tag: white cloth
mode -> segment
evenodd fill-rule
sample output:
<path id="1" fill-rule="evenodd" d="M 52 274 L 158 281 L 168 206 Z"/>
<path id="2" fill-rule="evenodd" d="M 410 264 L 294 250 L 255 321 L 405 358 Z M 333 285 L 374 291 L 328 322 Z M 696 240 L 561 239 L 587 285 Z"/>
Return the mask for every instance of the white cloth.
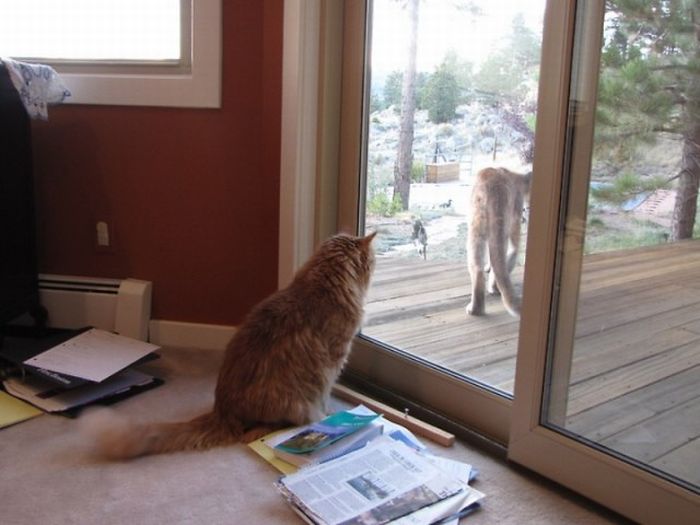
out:
<path id="1" fill-rule="evenodd" d="M 11 80 L 19 95 L 30 117 L 48 120 L 48 104 L 60 104 L 71 94 L 64 84 L 55 70 L 51 66 L 40 64 L 31 64 L 7 58 L 0 59 L 7 69 Z"/>

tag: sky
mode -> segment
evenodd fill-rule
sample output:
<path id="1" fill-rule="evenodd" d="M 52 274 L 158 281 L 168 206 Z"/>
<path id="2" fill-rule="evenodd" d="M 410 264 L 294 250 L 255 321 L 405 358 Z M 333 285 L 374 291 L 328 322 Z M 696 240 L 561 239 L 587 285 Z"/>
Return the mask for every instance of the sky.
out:
<path id="1" fill-rule="evenodd" d="M 53 0 L 0 0 L 0 56 L 56 58 L 104 58 L 157 60 L 162 59 L 178 59 L 180 55 L 180 0 L 64 0 L 60 3 Z"/>
<path id="2" fill-rule="evenodd" d="M 545 0 L 473 0 L 482 12 L 481 17 L 456 9 L 455 5 L 465 0 L 419 0 L 419 31 L 417 66 L 418 71 L 432 72 L 435 66 L 441 62 L 446 52 L 452 48 L 463 58 L 477 65 L 487 57 L 491 50 L 499 45 L 510 30 L 513 17 L 519 12 L 524 16 L 526 25 L 541 35 Z M 403 1 L 391 0 L 375 0 L 373 13 L 372 70 L 380 75 L 396 70 L 403 70 L 407 46 L 408 14 L 402 7 Z"/>

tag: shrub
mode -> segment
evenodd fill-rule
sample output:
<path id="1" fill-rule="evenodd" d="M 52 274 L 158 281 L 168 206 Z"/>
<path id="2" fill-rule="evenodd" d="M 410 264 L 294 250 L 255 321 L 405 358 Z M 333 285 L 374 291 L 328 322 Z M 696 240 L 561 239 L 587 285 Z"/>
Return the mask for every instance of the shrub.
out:
<path id="1" fill-rule="evenodd" d="M 379 215 L 386 217 L 392 217 L 402 210 L 401 198 L 396 194 L 391 201 L 385 192 L 381 191 L 373 195 L 369 200 L 366 207 L 368 213 Z"/>
<path id="2" fill-rule="evenodd" d="M 424 163 L 419 161 L 414 161 L 412 165 L 411 174 L 411 182 L 425 182 L 425 172 L 426 168 Z"/>

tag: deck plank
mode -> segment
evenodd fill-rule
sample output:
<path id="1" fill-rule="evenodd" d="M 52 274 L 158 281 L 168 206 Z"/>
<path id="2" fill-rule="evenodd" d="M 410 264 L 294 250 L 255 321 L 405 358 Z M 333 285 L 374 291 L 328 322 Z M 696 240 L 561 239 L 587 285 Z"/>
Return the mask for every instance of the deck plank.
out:
<path id="1" fill-rule="evenodd" d="M 700 404 L 696 398 L 674 407 L 627 429 L 601 441 L 601 444 L 645 463 L 651 463 L 666 455 L 671 451 L 692 442 L 700 435 Z M 700 476 L 696 475 L 696 480 L 700 482 Z"/>
<path id="2" fill-rule="evenodd" d="M 610 371 L 599 374 L 587 381 L 571 386 L 569 390 L 569 401 L 566 415 L 574 415 L 589 408 L 619 397 L 650 384 L 660 381 L 682 371 L 700 365 L 700 352 L 697 343 L 690 343 L 629 364 Z"/>
<path id="3" fill-rule="evenodd" d="M 695 437 L 694 439 L 679 447 L 671 450 L 662 456 L 652 461 L 651 465 L 682 480 L 688 481 L 700 487 L 700 469 L 698 469 L 698 459 L 700 456 L 700 437 Z"/>
<path id="4" fill-rule="evenodd" d="M 589 334 L 576 340 L 571 377 L 572 384 L 577 384 L 593 377 L 601 372 L 619 368 L 631 362 L 636 362 L 663 352 L 672 346 L 678 346 L 700 340 L 698 334 L 686 329 L 685 325 L 697 317 L 699 309 L 696 302 L 692 304 L 669 312 L 663 312 L 648 318 L 645 323 L 638 323 L 632 332 L 628 324 L 613 325 L 601 332 Z"/>
<path id="5" fill-rule="evenodd" d="M 581 413 L 567 417 L 566 428 L 591 440 L 598 440 L 605 439 L 617 433 L 625 430 L 643 421 L 662 413 L 676 406 L 700 398 L 698 387 L 700 383 L 700 367 L 693 367 L 672 376 L 662 381 L 652 383 L 629 394 L 591 408 Z"/>

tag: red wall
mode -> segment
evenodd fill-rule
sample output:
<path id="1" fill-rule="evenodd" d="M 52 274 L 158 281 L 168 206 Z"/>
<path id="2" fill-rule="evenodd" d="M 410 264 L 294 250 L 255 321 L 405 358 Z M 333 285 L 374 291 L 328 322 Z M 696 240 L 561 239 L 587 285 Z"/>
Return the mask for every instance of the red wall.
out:
<path id="1" fill-rule="evenodd" d="M 118 278 L 131 277 L 153 281 L 153 318 L 219 324 L 236 324 L 253 304 L 276 288 L 277 268 L 283 0 L 223 1 L 223 63 L 222 108 L 216 110 L 65 105 L 50 108 L 48 122 L 33 122 L 40 272 Z M 103 219 L 111 225 L 114 249 L 103 253 L 95 248 L 95 222 Z"/>

